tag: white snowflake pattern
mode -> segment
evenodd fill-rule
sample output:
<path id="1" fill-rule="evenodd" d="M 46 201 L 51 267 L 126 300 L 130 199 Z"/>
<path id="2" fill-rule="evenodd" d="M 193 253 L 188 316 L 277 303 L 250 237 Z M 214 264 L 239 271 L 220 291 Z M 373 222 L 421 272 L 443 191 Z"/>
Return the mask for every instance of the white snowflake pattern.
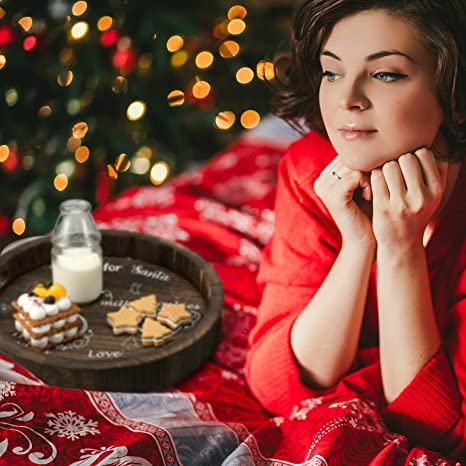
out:
<path id="1" fill-rule="evenodd" d="M 223 170 L 228 169 L 234 166 L 238 163 L 239 159 L 238 155 L 234 153 L 228 152 L 227 152 L 212 161 L 211 166 L 213 169 L 218 170 Z"/>
<path id="2" fill-rule="evenodd" d="M 290 414 L 289 419 L 292 420 L 306 420 L 309 412 L 322 404 L 322 397 L 317 398 L 311 398 L 301 401 L 298 405 L 294 406 Z"/>
<path id="3" fill-rule="evenodd" d="M 52 435 L 58 435 L 58 437 L 65 437 L 70 440 L 74 441 L 89 434 L 93 435 L 100 434 L 97 421 L 87 420 L 82 416 L 77 414 L 72 411 L 68 411 L 56 414 L 47 412 L 46 417 L 51 418 L 47 424 L 50 427 L 45 429 L 45 433 Z"/>
<path id="4" fill-rule="evenodd" d="M 10 396 L 12 396 L 16 395 L 15 388 L 15 383 L 12 383 L 4 381 L 0 381 L 0 401 Z"/>
<path id="5" fill-rule="evenodd" d="M 212 190 L 214 195 L 220 200 L 241 205 L 252 199 L 262 199 L 274 189 L 274 172 L 267 170 L 259 170 L 252 175 L 247 174 L 239 176 L 233 176 L 229 179 L 214 185 Z"/>
<path id="6" fill-rule="evenodd" d="M 239 251 L 240 255 L 246 258 L 252 262 L 259 263 L 261 256 L 261 250 L 253 244 L 253 243 L 246 239 L 242 238 L 239 242 Z"/>

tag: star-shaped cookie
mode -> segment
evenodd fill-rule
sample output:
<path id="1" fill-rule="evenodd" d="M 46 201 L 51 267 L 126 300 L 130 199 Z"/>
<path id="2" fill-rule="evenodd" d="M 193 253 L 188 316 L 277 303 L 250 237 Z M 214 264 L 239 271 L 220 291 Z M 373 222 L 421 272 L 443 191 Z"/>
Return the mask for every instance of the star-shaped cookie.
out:
<path id="1" fill-rule="evenodd" d="M 169 326 L 170 328 L 175 329 L 182 325 L 188 324 L 192 321 L 192 317 L 191 313 L 186 310 L 186 304 L 182 304 L 164 303 L 160 311 L 157 316 L 157 319 L 162 322 Z"/>
<path id="2" fill-rule="evenodd" d="M 107 324 L 111 326 L 113 330 L 114 335 L 118 335 L 126 333 L 129 334 L 137 334 L 137 328 L 144 316 L 140 313 L 132 310 L 125 306 L 122 306 L 119 310 L 115 312 L 111 312 L 107 313 Z"/>
<path id="3" fill-rule="evenodd" d="M 171 340 L 173 332 L 172 330 L 156 320 L 149 317 L 145 319 L 142 328 L 142 332 L 141 339 L 143 346 L 160 346 L 167 342 Z"/>
<path id="4" fill-rule="evenodd" d="M 141 313 L 145 316 L 155 317 L 156 315 L 157 299 L 155 293 L 150 295 L 144 296 L 136 300 L 129 302 L 128 305 L 133 309 Z"/>

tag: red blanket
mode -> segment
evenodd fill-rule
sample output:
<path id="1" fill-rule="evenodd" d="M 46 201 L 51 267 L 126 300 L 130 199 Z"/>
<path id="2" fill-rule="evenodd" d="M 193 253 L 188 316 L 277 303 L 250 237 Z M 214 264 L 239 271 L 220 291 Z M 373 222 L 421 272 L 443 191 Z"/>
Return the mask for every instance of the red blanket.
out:
<path id="1" fill-rule="evenodd" d="M 161 187 L 145 187 L 131 189 L 98 209 L 94 216 L 101 228 L 125 229 L 157 235 L 187 246 L 213 264 L 225 287 L 222 341 L 210 360 L 197 372 L 172 390 L 153 394 L 117 394 L 53 388 L 44 384 L 31 374 L 6 359 L 0 359 L 0 465 L 64 465 L 68 466 L 115 465 L 196 465 L 255 466 L 310 465 L 314 466 L 391 465 L 421 466 L 460 465 L 453 461 L 449 462 L 439 454 L 409 444 L 405 436 L 387 431 L 381 418 L 369 403 L 361 399 L 336 400 L 329 397 L 306 400 L 294 408 L 289 418 L 274 417 L 264 411 L 247 390 L 243 375 L 248 335 L 255 321 L 260 294 L 255 281 L 262 248 L 274 231 L 273 207 L 277 166 L 285 146 L 243 139 L 201 167 L 179 176 Z M 273 385 L 273 366 L 269 381 Z"/>

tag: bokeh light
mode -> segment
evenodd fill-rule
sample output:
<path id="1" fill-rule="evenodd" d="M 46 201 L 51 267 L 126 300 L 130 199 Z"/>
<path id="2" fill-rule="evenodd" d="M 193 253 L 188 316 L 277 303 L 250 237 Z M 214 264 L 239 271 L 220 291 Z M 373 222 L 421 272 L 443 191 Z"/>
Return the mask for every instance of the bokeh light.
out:
<path id="1" fill-rule="evenodd" d="M 228 40 L 219 45 L 219 51 L 220 55 L 224 58 L 230 58 L 234 57 L 238 54 L 240 50 L 240 46 L 237 42 L 230 40 Z"/>
<path id="2" fill-rule="evenodd" d="M 179 67 L 183 66 L 187 61 L 189 56 L 187 51 L 185 50 L 179 50 L 172 55 L 170 62 L 172 67 L 178 68 Z"/>
<path id="3" fill-rule="evenodd" d="M 81 140 L 78 138 L 70 137 L 67 141 L 67 147 L 68 151 L 73 152 L 75 152 L 77 148 L 81 145 Z"/>
<path id="4" fill-rule="evenodd" d="M 270 81 L 274 79 L 275 77 L 275 70 L 273 62 L 262 60 L 258 62 L 256 69 L 256 73 L 259 79 L 264 80 Z"/>
<path id="5" fill-rule="evenodd" d="M 29 36 L 25 38 L 23 42 L 23 47 L 25 51 L 30 51 L 36 46 L 37 42 L 37 38 L 34 36 Z"/>
<path id="6" fill-rule="evenodd" d="M 113 81 L 112 87 L 112 91 L 117 94 L 120 93 L 126 93 L 128 89 L 128 85 L 127 80 L 126 78 L 122 76 L 117 76 Z"/>
<path id="7" fill-rule="evenodd" d="M 60 73 L 57 77 L 57 82 L 60 87 L 66 87 L 71 84 L 72 81 L 74 76 L 72 71 L 67 71 Z"/>
<path id="8" fill-rule="evenodd" d="M 128 106 L 126 114 L 127 114 L 127 118 L 132 121 L 138 120 L 139 119 L 143 117 L 146 111 L 146 104 L 142 101 L 134 101 Z"/>
<path id="9" fill-rule="evenodd" d="M 87 2 L 83 1 L 77 1 L 72 7 L 72 11 L 73 15 L 77 16 L 81 16 L 82 15 L 86 12 L 87 8 Z"/>
<path id="10" fill-rule="evenodd" d="M 80 99 L 72 99 L 66 104 L 66 108 L 67 110 L 70 115 L 74 115 L 78 113 L 81 109 Z"/>
<path id="11" fill-rule="evenodd" d="M 229 111 L 222 111 L 217 115 L 215 119 L 215 123 L 216 127 L 222 130 L 227 130 L 231 128 L 235 122 L 236 118 L 235 114 L 233 112 Z"/>
<path id="12" fill-rule="evenodd" d="M 52 111 L 51 107 L 49 105 L 45 105 L 41 107 L 40 108 L 38 111 L 38 116 L 44 118 L 45 118 L 51 115 Z"/>
<path id="13" fill-rule="evenodd" d="M 113 23 L 113 19 L 109 16 L 102 16 L 98 21 L 97 26 L 99 30 L 99 31 L 103 32 L 111 28 Z"/>
<path id="14" fill-rule="evenodd" d="M 163 183 L 167 178 L 169 174 L 169 167 L 167 163 L 163 161 L 157 161 L 152 167 L 150 173 L 150 179 L 151 183 L 155 185 L 159 185 Z"/>
<path id="15" fill-rule="evenodd" d="M 241 125 L 246 129 L 250 129 L 255 127 L 259 124 L 260 120 L 260 115 L 254 110 L 246 110 L 248 111 L 243 112 L 240 118 Z"/>
<path id="16" fill-rule="evenodd" d="M 68 177 L 64 174 L 62 173 L 55 176 L 54 181 L 54 186 L 56 190 L 60 192 L 65 190 L 67 188 L 68 184 Z"/>
<path id="17" fill-rule="evenodd" d="M 6 57 L 4 56 L 6 55 L 0 54 L 0 69 L 2 69 L 5 65 L 7 61 Z"/>
<path id="18" fill-rule="evenodd" d="M 173 53 L 179 50 L 183 47 L 184 43 L 184 39 L 179 35 L 175 35 L 173 36 L 172 36 L 167 40 L 166 47 L 168 51 Z"/>
<path id="19" fill-rule="evenodd" d="M 65 47 L 60 53 L 60 60 L 63 64 L 67 66 L 71 66 L 75 61 L 75 55 L 73 49 L 69 47 Z"/>
<path id="20" fill-rule="evenodd" d="M 241 84 L 247 84 L 251 82 L 254 78 L 254 72 L 251 68 L 247 67 L 241 67 L 236 73 L 236 80 Z"/>
<path id="21" fill-rule="evenodd" d="M 131 164 L 131 162 L 127 156 L 126 153 L 122 153 L 117 156 L 117 157 L 114 164 L 115 169 L 119 172 L 125 172 L 130 168 Z"/>
<path id="22" fill-rule="evenodd" d="M 194 97 L 198 99 L 202 99 L 206 97 L 207 97 L 211 90 L 211 87 L 209 83 L 205 81 L 198 81 L 193 85 L 192 92 Z"/>
<path id="23" fill-rule="evenodd" d="M 12 88 L 10 89 L 8 89 L 5 94 L 5 100 L 8 106 L 13 106 L 17 103 L 18 99 L 18 93 L 16 89 Z"/>
<path id="24" fill-rule="evenodd" d="M 131 172 L 138 175 L 142 175 L 148 172 L 150 168 L 150 160 L 142 156 L 135 156 L 132 160 L 131 168 Z"/>
<path id="25" fill-rule="evenodd" d="M 225 39 L 228 35 L 228 31 L 227 27 L 229 22 L 225 20 L 215 25 L 213 32 L 214 37 L 221 40 Z"/>
<path id="26" fill-rule="evenodd" d="M 212 53 L 208 51 L 202 51 L 196 55 L 195 62 L 196 66 L 201 69 L 205 69 L 209 68 L 212 64 L 214 60 L 214 57 Z"/>
<path id="27" fill-rule="evenodd" d="M 23 235 L 26 229 L 26 223 L 24 219 L 22 218 L 17 218 L 13 221 L 12 226 L 12 231 L 18 236 L 19 236 Z"/>
<path id="28" fill-rule="evenodd" d="M 230 7 L 227 13 L 228 20 L 232 20 L 236 18 L 244 19 L 247 15 L 247 10 L 244 6 L 240 5 L 232 5 L 234 6 Z"/>
<path id="29" fill-rule="evenodd" d="M 151 53 L 145 53 L 139 57 L 138 61 L 138 65 L 141 69 L 145 69 L 149 68 L 152 64 L 153 60 L 153 57 Z"/>
<path id="30" fill-rule="evenodd" d="M 82 39 L 87 33 L 89 29 L 89 27 L 88 23 L 84 21 L 80 21 L 73 25 L 71 29 L 71 37 L 76 40 Z"/>
<path id="31" fill-rule="evenodd" d="M 87 134 L 88 130 L 88 126 L 86 122 L 82 121 L 73 125 L 72 130 L 73 137 L 78 139 L 82 139 Z"/>
<path id="32" fill-rule="evenodd" d="M 74 174 L 76 168 L 75 163 L 71 160 L 66 160 L 59 163 L 56 168 L 56 173 L 58 174 L 62 174 L 69 178 L 70 177 Z"/>
<path id="33" fill-rule="evenodd" d="M 31 29 L 33 22 L 31 17 L 27 16 L 23 17 L 18 21 L 18 24 L 22 27 L 25 32 L 27 32 Z"/>
<path id="34" fill-rule="evenodd" d="M 107 168 L 108 176 L 112 179 L 116 180 L 118 177 L 118 173 L 115 168 L 111 164 L 107 164 Z"/>
<path id="35" fill-rule="evenodd" d="M 230 34 L 235 35 L 239 35 L 244 32 L 246 28 L 246 24 L 243 20 L 239 18 L 236 18 L 231 20 L 228 24 L 227 29 Z"/>
<path id="36" fill-rule="evenodd" d="M 184 104 L 185 100 L 184 92 L 180 90 L 173 90 L 168 94 L 167 99 L 168 105 L 171 107 L 175 107 L 180 106 Z"/>
<path id="37" fill-rule="evenodd" d="M 88 159 L 90 155 L 90 152 L 87 146 L 81 146 L 76 149 L 75 154 L 75 160 L 79 163 L 85 163 Z"/>
<path id="38" fill-rule="evenodd" d="M 1 163 L 5 162 L 8 158 L 10 153 L 9 147 L 6 145 L 1 145 L 0 148 L 0 161 Z"/>

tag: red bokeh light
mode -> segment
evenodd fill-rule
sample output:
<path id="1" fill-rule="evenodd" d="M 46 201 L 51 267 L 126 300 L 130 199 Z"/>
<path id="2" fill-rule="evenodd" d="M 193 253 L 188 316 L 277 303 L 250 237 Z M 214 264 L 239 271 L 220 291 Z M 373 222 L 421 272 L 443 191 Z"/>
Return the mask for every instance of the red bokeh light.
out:
<path id="1" fill-rule="evenodd" d="M 112 29 L 111 29 L 107 31 L 105 31 L 101 36 L 101 40 L 100 38 L 101 44 L 105 47 L 110 47 L 114 45 L 118 39 L 118 34 L 116 30 Z"/>

